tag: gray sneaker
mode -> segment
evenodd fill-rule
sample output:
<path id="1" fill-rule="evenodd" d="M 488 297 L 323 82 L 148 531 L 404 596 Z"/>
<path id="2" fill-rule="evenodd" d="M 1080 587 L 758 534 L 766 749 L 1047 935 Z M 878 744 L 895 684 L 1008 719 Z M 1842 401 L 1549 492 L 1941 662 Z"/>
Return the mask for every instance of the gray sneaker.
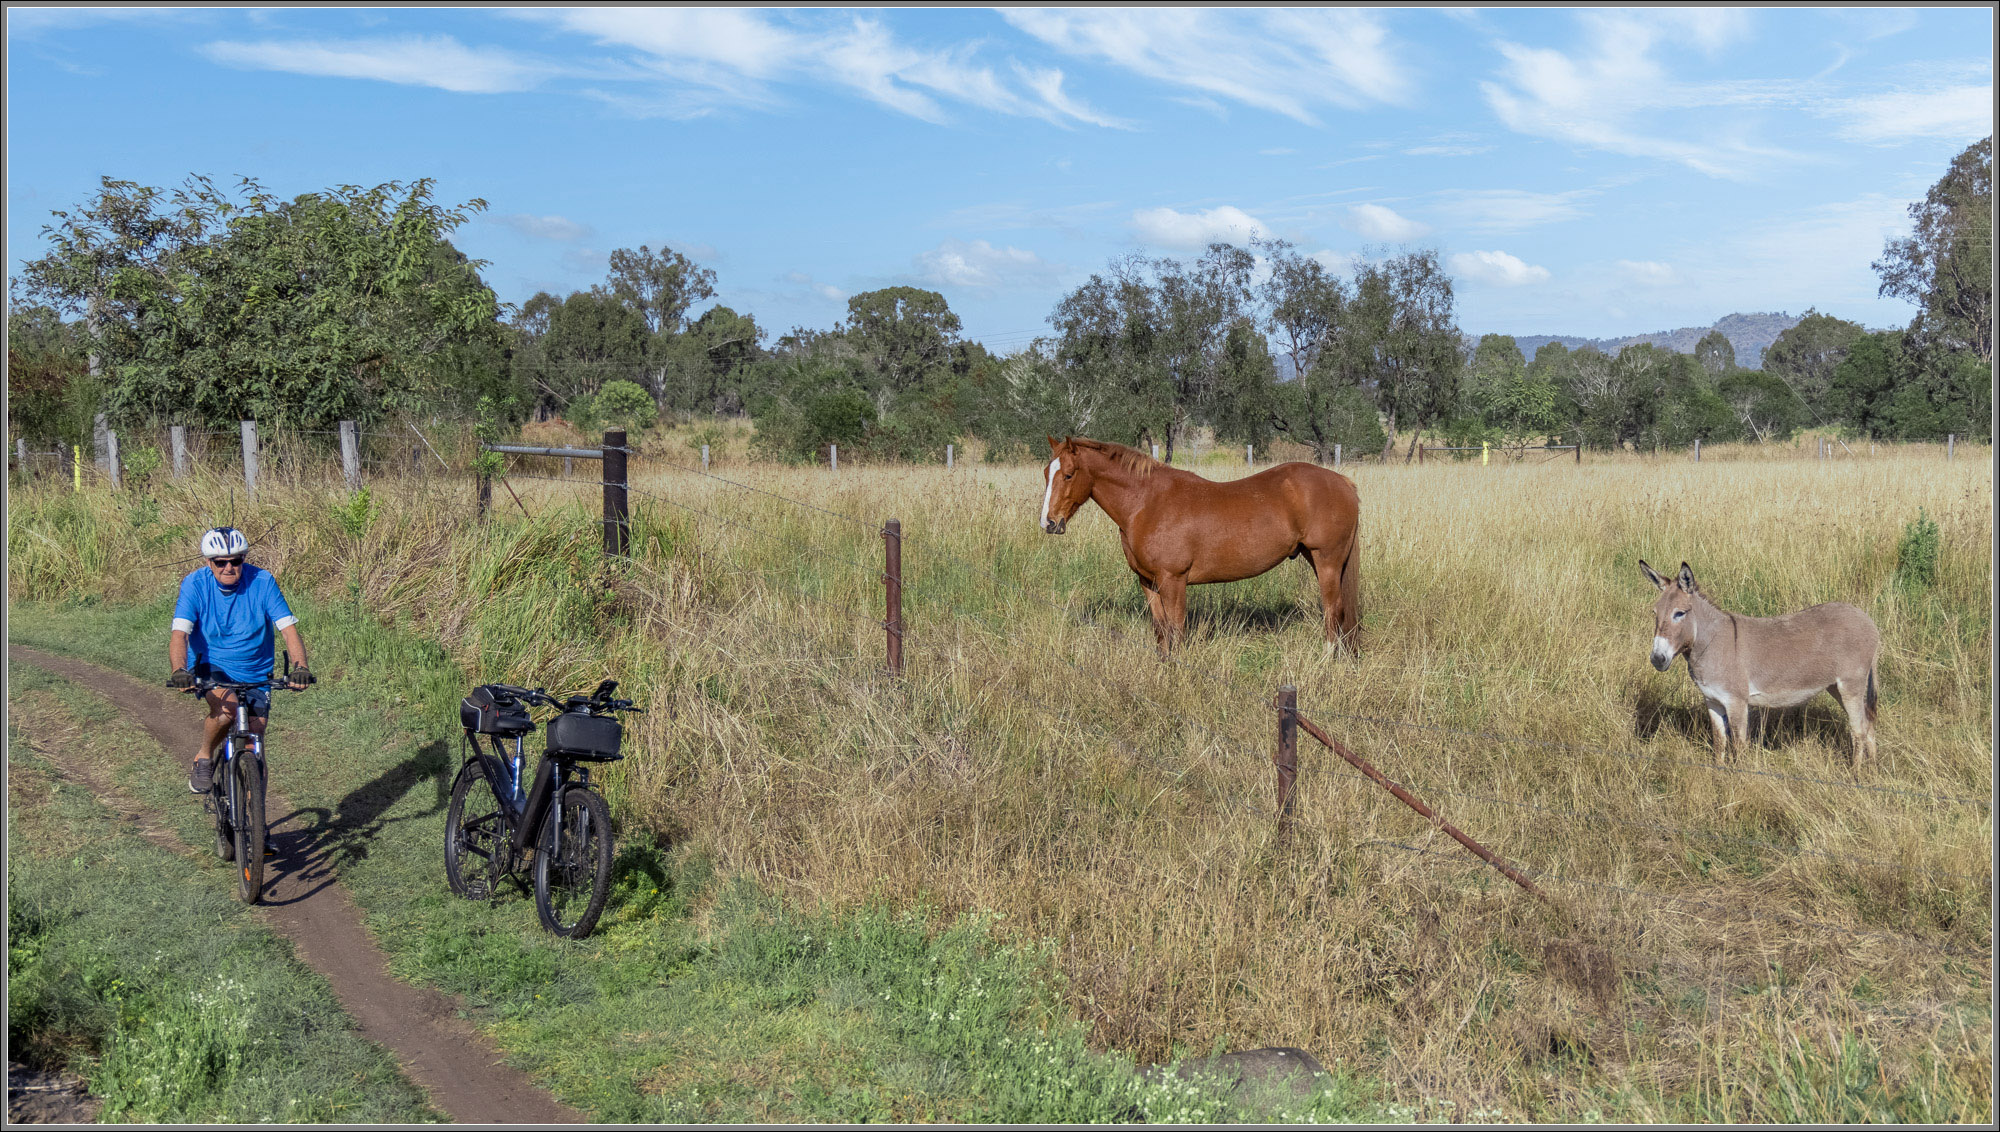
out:
<path id="1" fill-rule="evenodd" d="M 196 760 L 188 780 L 188 786 L 191 792 L 197 795 L 207 794 L 212 789 L 212 760 L 205 758 Z"/>

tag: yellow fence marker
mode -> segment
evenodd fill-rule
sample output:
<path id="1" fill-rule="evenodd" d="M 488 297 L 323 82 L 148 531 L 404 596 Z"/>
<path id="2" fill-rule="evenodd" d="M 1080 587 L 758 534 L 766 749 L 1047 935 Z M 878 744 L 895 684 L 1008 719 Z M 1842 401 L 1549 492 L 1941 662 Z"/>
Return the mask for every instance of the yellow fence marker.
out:
<path id="1" fill-rule="evenodd" d="M 1489 442 L 1482 440 L 1481 450 L 1482 452 L 1482 466 L 1488 465 L 1489 456 Z"/>
<path id="2" fill-rule="evenodd" d="M 81 452 L 80 445 L 73 445 L 73 478 L 75 491 L 80 492 L 82 484 L 81 465 Z"/>

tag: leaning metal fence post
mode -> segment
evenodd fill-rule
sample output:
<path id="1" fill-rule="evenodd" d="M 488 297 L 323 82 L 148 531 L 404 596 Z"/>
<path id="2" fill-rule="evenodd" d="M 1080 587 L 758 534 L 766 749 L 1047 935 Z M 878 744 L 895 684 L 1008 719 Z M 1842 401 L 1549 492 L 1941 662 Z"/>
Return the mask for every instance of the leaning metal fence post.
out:
<path id="1" fill-rule="evenodd" d="M 607 555 L 623 556 L 626 552 L 629 523 L 628 513 L 626 431 L 619 429 L 611 429 L 604 432 L 602 469 L 603 473 L 604 550 Z"/>
<path id="2" fill-rule="evenodd" d="M 1278 812 L 1278 832 L 1281 837 L 1288 832 L 1291 824 L 1297 768 L 1297 735 L 1298 723 L 1296 686 L 1284 685 L 1278 691 L 1276 701 L 1279 716 L 1278 745 L 1274 760 L 1277 774 L 1276 801 Z"/>
<path id="3" fill-rule="evenodd" d="M 900 676 L 903 672 L 903 636 L 904 626 L 902 605 L 901 532 L 899 519 L 891 518 L 885 524 L 882 531 L 885 543 L 885 624 L 888 668 L 892 675 Z"/>

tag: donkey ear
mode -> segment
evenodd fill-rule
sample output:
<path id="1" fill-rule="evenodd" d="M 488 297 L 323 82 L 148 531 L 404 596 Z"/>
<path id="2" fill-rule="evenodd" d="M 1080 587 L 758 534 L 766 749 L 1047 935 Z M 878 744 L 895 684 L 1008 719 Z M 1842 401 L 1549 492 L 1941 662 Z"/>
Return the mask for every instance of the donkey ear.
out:
<path id="1" fill-rule="evenodd" d="M 1698 592 L 1698 587 L 1689 565 L 1684 561 L 1681 565 L 1680 571 L 1676 580 L 1682 590 L 1689 593 Z"/>
<path id="2" fill-rule="evenodd" d="M 1645 577 L 1663 591 L 1669 583 L 1655 572 L 1644 560 L 1640 558 L 1638 565 Z"/>

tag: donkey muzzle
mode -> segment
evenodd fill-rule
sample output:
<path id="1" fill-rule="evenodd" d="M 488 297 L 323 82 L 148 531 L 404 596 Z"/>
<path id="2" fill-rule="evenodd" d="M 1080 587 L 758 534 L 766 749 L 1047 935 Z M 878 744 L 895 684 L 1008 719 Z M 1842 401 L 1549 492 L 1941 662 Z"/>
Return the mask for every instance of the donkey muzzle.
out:
<path id="1" fill-rule="evenodd" d="M 1670 668 L 1675 655 L 1673 648 L 1664 638 L 1655 637 L 1650 654 L 1650 660 L 1652 664 L 1658 671 L 1665 672 Z"/>

